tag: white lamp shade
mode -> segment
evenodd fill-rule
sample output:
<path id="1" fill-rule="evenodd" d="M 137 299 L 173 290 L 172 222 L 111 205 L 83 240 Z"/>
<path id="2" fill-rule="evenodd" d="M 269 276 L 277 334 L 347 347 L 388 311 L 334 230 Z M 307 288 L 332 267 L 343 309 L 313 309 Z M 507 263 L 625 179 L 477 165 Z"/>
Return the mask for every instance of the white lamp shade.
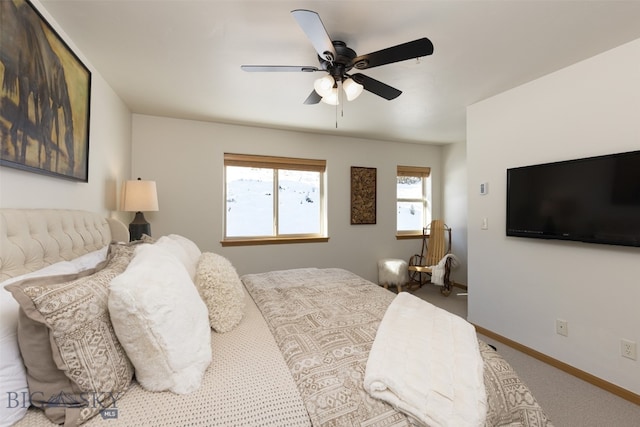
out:
<path id="1" fill-rule="evenodd" d="M 363 91 L 364 87 L 350 78 L 347 78 L 343 83 L 343 89 L 347 97 L 347 101 L 351 101 L 357 98 Z"/>
<path id="2" fill-rule="evenodd" d="M 135 180 L 127 181 L 123 184 L 121 210 L 131 212 L 141 212 L 158 211 L 158 201 L 155 181 Z"/>
<path id="3" fill-rule="evenodd" d="M 338 88 L 333 88 L 328 94 L 322 97 L 321 101 L 325 103 L 330 105 L 334 105 L 334 106 L 339 104 Z"/>
<path id="4" fill-rule="evenodd" d="M 327 75 L 314 81 L 314 90 L 322 97 L 328 96 L 331 93 L 335 83 L 335 81 L 331 75 Z"/>

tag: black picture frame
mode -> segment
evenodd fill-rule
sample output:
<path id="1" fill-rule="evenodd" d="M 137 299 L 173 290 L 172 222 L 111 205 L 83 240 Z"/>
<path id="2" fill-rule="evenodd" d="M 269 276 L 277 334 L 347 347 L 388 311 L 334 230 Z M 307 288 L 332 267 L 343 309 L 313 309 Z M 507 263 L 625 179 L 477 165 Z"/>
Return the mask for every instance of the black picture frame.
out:
<path id="1" fill-rule="evenodd" d="M 27 0 L 0 1 L 1 14 L 0 31 L 0 58 L 4 71 L 0 93 L 0 165 L 71 180 L 88 182 L 91 74 L 89 70 L 35 7 Z"/>

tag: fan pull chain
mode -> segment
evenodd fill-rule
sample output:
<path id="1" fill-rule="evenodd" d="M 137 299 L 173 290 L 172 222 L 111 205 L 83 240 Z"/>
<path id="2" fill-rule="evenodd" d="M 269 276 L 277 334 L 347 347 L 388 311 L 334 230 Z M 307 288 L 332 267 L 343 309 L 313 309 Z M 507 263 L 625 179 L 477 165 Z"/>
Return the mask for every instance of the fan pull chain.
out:
<path id="1" fill-rule="evenodd" d="M 342 104 L 341 82 L 337 80 L 336 84 L 337 94 L 337 101 L 338 101 L 335 106 L 335 126 L 337 130 L 338 128 L 338 105 Z M 343 106 L 339 107 L 342 108 L 342 107 Z"/>
<path id="2" fill-rule="evenodd" d="M 345 98 L 345 94 L 342 85 L 342 81 L 339 86 L 340 91 L 341 105 L 341 117 L 344 117 L 344 110 Z"/>

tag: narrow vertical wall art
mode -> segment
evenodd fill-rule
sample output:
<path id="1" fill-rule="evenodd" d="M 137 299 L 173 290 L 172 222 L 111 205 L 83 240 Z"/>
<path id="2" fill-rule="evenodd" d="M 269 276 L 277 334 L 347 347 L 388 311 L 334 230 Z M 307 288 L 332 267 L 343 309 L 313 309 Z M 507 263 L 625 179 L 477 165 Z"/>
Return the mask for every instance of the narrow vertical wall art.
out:
<path id="1" fill-rule="evenodd" d="M 376 224 L 376 172 L 376 168 L 358 167 L 351 167 L 351 224 Z"/>

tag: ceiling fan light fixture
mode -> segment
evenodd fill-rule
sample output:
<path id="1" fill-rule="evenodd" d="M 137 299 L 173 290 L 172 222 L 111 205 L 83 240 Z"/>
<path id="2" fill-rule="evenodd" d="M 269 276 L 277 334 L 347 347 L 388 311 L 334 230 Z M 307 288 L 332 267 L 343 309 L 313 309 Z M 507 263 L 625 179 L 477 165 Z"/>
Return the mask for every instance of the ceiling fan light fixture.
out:
<path id="1" fill-rule="evenodd" d="M 349 78 L 344 81 L 342 85 L 348 101 L 354 100 L 363 92 L 364 86 L 354 81 L 352 78 Z"/>
<path id="2" fill-rule="evenodd" d="M 332 105 L 339 105 L 339 103 L 338 88 L 336 87 L 332 88 L 328 94 L 322 97 L 321 101 L 327 104 Z"/>
<path id="3" fill-rule="evenodd" d="M 334 78 L 330 75 L 325 75 L 325 76 L 314 81 L 314 90 L 322 97 L 329 96 L 332 92 L 335 82 Z"/>
<path id="4" fill-rule="evenodd" d="M 320 67 L 310 66 L 286 66 L 242 65 L 241 69 L 248 72 L 264 71 L 269 72 L 309 72 L 324 71 L 328 74 L 314 82 L 314 89 L 303 103 L 307 105 L 316 104 L 322 101 L 335 105 L 339 104 L 339 98 L 346 96 L 349 101 L 356 99 L 360 94 L 364 90 L 387 100 L 391 100 L 396 98 L 403 92 L 366 75 L 357 73 L 351 77 L 347 74 L 352 68 L 363 70 L 426 56 L 433 54 L 433 43 L 425 37 L 359 56 L 343 41 L 332 39 L 327 32 L 318 13 L 310 10 L 302 9 L 295 9 L 290 12 L 313 46 L 316 51 Z M 330 94 L 331 88 L 336 85 L 345 87 L 341 90 L 338 86 L 338 94 Z M 341 94 L 344 89 L 345 95 Z"/>

